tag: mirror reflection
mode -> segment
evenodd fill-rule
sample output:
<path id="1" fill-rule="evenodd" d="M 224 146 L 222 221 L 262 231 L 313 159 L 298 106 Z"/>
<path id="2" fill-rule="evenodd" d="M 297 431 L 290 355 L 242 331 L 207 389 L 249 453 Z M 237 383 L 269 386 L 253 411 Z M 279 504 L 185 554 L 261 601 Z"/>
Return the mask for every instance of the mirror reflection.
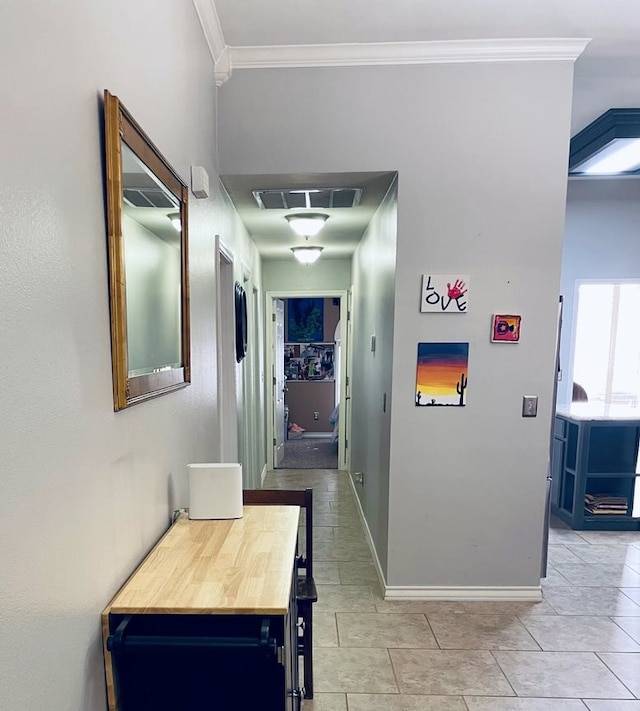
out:
<path id="1" fill-rule="evenodd" d="M 159 372 L 182 366 L 181 316 L 181 238 L 180 201 L 137 157 L 123 142 L 122 155 L 123 197 L 122 228 L 126 274 L 127 372 L 129 377 Z"/>

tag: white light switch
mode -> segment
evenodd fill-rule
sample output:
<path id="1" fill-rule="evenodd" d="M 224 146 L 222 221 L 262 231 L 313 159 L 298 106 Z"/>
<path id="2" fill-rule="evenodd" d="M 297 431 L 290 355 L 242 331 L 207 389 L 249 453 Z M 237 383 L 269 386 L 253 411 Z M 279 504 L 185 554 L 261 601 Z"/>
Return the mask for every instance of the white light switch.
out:
<path id="1" fill-rule="evenodd" d="M 523 396 L 522 409 L 522 417 L 536 417 L 537 415 L 538 396 L 528 395 Z"/>

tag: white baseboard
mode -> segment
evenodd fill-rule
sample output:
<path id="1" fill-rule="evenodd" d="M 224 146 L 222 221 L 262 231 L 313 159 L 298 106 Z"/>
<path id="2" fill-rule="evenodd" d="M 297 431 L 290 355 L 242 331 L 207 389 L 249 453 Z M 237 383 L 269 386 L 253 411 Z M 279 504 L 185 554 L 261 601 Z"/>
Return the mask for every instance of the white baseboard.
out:
<path id="1" fill-rule="evenodd" d="M 504 602 L 511 601 L 540 602 L 542 598 L 541 586 L 475 586 L 453 587 L 427 586 L 385 586 L 384 600 L 400 601 L 491 601 Z"/>
<path id="2" fill-rule="evenodd" d="M 264 481 L 266 476 L 267 470 L 267 465 L 266 462 L 261 473 L 260 480 L 260 486 L 264 488 Z"/>
<path id="3" fill-rule="evenodd" d="M 542 598 L 542 591 L 541 586 L 473 586 L 455 587 L 451 586 L 387 586 L 386 582 L 370 531 L 356 489 L 353 479 L 349 473 L 348 475 L 365 533 L 365 537 L 369 546 L 384 595 L 384 600 L 397 601 L 505 601 L 541 602 Z"/>
<path id="4" fill-rule="evenodd" d="M 382 590 L 386 590 L 386 582 L 374 543 L 361 504 L 360 500 L 357 494 L 354 482 L 351 474 L 347 472 L 347 475 L 352 488 L 353 493 L 362 524 L 365 532 L 365 537 L 370 549 L 376 570 Z"/>
<path id="5" fill-rule="evenodd" d="M 301 437 L 303 439 L 321 438 L 326 439 L 330 438 L 332 436 L 332 432 L 330 431 L 328 432 L 304 432 Z"/>

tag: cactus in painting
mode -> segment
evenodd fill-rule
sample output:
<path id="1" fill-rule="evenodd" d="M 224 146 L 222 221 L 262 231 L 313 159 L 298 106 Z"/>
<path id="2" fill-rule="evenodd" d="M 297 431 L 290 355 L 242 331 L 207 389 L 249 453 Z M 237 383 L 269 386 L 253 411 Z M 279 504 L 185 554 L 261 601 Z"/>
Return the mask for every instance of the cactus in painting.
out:
<path id="1" fill-rule="evenodd" d="M 456 392 L 460 395 L 459 403 L 460 407 L 464 405 L 464 394 L 467 387 L 468 380 L 462 372 L 460 380 L 456 385 Z"/>

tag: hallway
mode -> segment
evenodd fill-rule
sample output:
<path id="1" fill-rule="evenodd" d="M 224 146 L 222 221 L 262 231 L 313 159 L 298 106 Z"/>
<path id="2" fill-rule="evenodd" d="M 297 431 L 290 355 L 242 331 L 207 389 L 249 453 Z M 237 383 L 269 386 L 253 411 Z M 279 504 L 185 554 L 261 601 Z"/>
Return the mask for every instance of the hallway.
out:
<path id="1" fill-rule="evenodd" d="M 587 711 L 640 711 L 640 532 L 575 532 L 563 527 L 551 528 L 548 577 L 544 583 L 544 601 L 538 604 L 503 602 L 384 602 L 346 472 L 332 470 L 281 470 L 268 473 L 264 487 L 299 488 L 310 486 L 314 488 L 314 571 L 320 597 L 314 608 L 316 698 L 303 704 L 303 711 Z"/>
<path id="2" fill-rule="evenodd" d="M 278 468 L 280 470 L 338 469 L 338 443 L 331 441 L 331 436 L 325 437 L 315 437 L 284 440 L 284 456 Z"/>

